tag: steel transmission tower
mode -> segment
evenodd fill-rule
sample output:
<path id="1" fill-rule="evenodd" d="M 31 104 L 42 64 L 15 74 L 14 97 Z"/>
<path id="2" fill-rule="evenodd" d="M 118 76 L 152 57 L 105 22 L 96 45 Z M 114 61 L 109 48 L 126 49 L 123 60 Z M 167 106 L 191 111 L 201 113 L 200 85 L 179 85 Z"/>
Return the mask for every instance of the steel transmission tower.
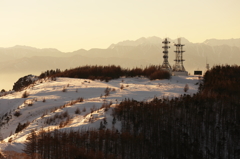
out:
<path id="1" fill-rule="evenodd" d="M 176 51 L 174 51 L 176 54 L 176 59 L 173 61 L 175 61 L 175 65 L 173 69 L 174 72 L 186 72 L 185 67 L 184 69 L 183 61 L 185 61 L 183 58 L 183 52 L 186 52 L 184 51 L 183 50 L 183 46 L 185 45 L 181 44 L 181 40 L 182 39 L 178 38 L 178 44 L 174 44 L 176 48 Z"/>
<path id="2" fill-rule="evenodd" d="M 162 66 L 162 68 L 167 70 L 171 72 L 172 70 L 170 65 L 168 61 L 168 49 L 171 47 L 167 45 L 171 42 L 167 40 L 167 38 L 165 38 L 165 39 L 162 43 L 165 45 L 162 47 L 164 49 L 163 53 L 164 55 L 163 56 L 164 60 Z"/>

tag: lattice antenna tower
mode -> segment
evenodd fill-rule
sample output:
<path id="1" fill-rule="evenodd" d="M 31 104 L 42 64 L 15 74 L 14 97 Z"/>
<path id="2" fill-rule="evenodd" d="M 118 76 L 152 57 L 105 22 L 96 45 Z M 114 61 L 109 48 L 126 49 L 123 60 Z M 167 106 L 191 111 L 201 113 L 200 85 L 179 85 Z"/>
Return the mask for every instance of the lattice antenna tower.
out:
<path id="1" fill-rule="evenodd" d="M 176 51 L 174 51 L 176 54 L 176 59 L 173 61 L 175 61 L 175 65 L 173 69 L 173 70 L 178 72 L 182 72 L 186 71 L 183 64 L 183 61 L 185 61 L 183 58 L 183 52 L 186 52 L 184 51 L 183 50 L 183 46 L 185 45 L 181 44 L 181 40 L 182 39 L 178 38 L 178 43 L 176 44 L 174 44 L 176 48 Z"/>
<path id="2" fill-rule="evenodd" d="M 167 45 L 171 42 L 167 40 L 167 38 L 165 38 L 165 39 L 162 43 L 164 44 L 162 48 L 164 49 L 163 54 L 164 54 L 163 57 L 164 60 L 162 66 L 163 69 L 168 69 L 166 70 L 172 71 L 172 69 L 168 61 L 168 49 L 171 47 Z"/>

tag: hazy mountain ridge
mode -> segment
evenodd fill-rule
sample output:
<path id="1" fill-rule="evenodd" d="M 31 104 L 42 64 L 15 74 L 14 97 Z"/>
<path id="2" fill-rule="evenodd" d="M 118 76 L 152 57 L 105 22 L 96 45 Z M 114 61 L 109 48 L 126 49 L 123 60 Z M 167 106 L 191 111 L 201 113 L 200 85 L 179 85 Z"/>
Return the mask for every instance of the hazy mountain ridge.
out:
<path id="1" fill-rule="evenodd" d="M 50 55 L 54 57 L 64 56 L 64 54 L 58 50 L 56 49 L 48 48 L 40 49 L 32 47 L 26 46 L 22 46 L 18 45 L 13 47 L 7 48 L 0 48 L 0 55 L 2 56 L 4 55 L 9 58 L 13 59 L 17 59 L 25 57 L 42 56 L 48 56 Z M 3 61 L 4 59 L 5 58 L 0 59 Z"/>
<path id="2" fill-rule="evenodd" d="M 134 41 L 129 40 L 110 45 L 107 49 L 94 49 L 86 50 L 82 49 L 71 52 L 64 53 L 56 49 L 40 49 L 24 46 L 17 46 L 9 48 L 0 48 L 0 57 L 1 55 L 0 63 L 1 79 L 11 81 L 6 78 L 5 74 L 13 74 L 20 73 L 20 77 L 29 74 L 34 74 L 38 75 L 43 71 L 50 69 L 66 69 L 84 65 L 107 65 L 112 64 L 130 68 L 133 67 L 143 67 L 149 65 L 161 65 L 163 61 L 162 44 L 163 39 L 158 37 L 151 37 L 147 38 L 141 38 Z M 184 49 L 185 50 L 183 58 L 185 59 L 184 63 L 185 69 L 192 74 L 194 70 L 199 69 L 205 71 L 206 61 L 212 66 L 219 64 L 239 64 L 240 60 L 240 44 L 239 39 L 218 40 L 214 39 L 207 40 L 202 43 L 193 43 L 184 38 L 181 38 L 181 43 L 185 44 Z M 178 39 L 169 39 L 170 43 L 169 56 L 169 64 L 174 65 L 175 51 L 174 42 L 176 43 Z M 19 74 L 12 81 L 13 84 L 19 77 Z M 1 88 L 6 88 L 2 84 Z"/>
<path id="3" fill-rule="evenodd" d="M 220 45 L 224 45 L 235 46 L 240 47 L 240 38 L 236 39 L 209 39 L 203 42 L 204 43 L 208 45 L 215 46 Z"/>

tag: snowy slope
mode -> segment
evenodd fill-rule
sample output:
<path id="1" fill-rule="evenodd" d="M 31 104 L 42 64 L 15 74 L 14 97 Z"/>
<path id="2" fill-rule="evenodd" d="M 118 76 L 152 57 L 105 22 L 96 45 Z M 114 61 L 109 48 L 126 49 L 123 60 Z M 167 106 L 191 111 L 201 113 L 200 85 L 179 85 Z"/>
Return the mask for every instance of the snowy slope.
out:
<path id="1" fill-rule="evenodd" d="M 32 129 L 38 131 L 43 128 L 45 130 L 64 129 L 95 128 L 99 128 L 101 122 L 105 118 L 107 122 L 106 127 L 110 129 L 113 127 L 112 122 L 111 109 L 116 106 L 120 102 L 126 98 L 133 99 L 140 101 L 145 100 L 145 101 L 150 100 L 155 97 L 160 97 L 167 96 L 171 97 L 178 96 L 185 93 L 183 89 L 186 83 L 189 85 L 189 89 L 186 94 L 192 94 L 197 92 L 198 85 L 196 85 L 198 78 L 194 76 L 182 77 L 173 76 L 170 80 L 155 80 L 151 81 L 146 78 L 121 78 L 116 80 L 112 80 L 106 83 L 97 80 L 93 81 L 84 79 L 59 78 L 55 81 L 46 80 L 44 81 L 38 81 L 33 85 L 23 91 L 7 95 L 0 98 L 0 114 L 2 126 L 1 129 L 1 134 L 4 139 L 4 142 L 0 143 L 0 148 L 4 150 L 12 150 L 20 152 L 23 148 L 23 143 Z M 29 124 L 26 128 L 19 132 L 15 133 L 16 128 L 18 127 L 19 123 L 23 124 L 29 122 Z M 121 124 L 118 120 L 114 127 L 121 131 Z M 27 98 L 22 98 L 22 94 L 26 91 L 30 94 Z M 104 105 L 111 104 L 110 108 L 106 111 L 105 108 L 100 108 Z M 17 111 L 22 114 L 18 117 L 14 115 Z M 106 88 L 109 88 L 109 95 L 106 96 Z M 77 107 L 80 110 L 81 114 L 76 114 Z M 61 122 L 66 124 L 60 128 L 59 126 Z M 83 101 L 79 99 L 83 97 Z M 7 142 L 12 139 L 12 142 Z M 68 123 L 66 122 L 69 117 Z"/>

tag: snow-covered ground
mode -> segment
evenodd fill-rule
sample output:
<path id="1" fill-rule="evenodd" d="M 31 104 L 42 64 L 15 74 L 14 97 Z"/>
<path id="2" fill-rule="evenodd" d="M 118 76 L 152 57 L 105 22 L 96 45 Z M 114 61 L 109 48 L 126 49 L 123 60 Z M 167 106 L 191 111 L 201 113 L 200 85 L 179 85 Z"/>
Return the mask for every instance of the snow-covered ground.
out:
<path id="1" fill-rule="evenodd" d="M 23 148 L 23 144 L 31 130 L 39 131 L 43 128 L 44 130 L 63 129 L 67 129 L 96 128 L 98 129 L 104 118 L 107 121 L 106 128 L 112 129 L 113 128 L 112 122 L 113 118 L 111 115 L 113 108 L 120 102 L 126 98 L 133 99 L 140 101 L 147 101 L 156 97 L 160 98 L 164 96 L 173 97 L 179 96 L 181 94 L 192 94 L 197 92 L 199 79 L 195 76 L 180 77 L 174 76 L 169 80 L 155 80 L 151 81 L 146 78 L 121 78 L 107 82 L 103 82 L 96 80 L 65 78 L 59 78 L 55 81 L 47 80 L 43 82 L 38 81 L 33 85 L 23 91 L 7 95 L 0 98 L 0 114 L 2 125 L 0 132 L 4 140 L 0 145 L 1 150 L 12 150 L 20 152 Z M 66 121 L 68 118 L 60 117 L 65 112 L 69 113 L 70 122 L 62 128 L 58 128 L 61 121 Z M 19 133 L 14 133 L 19 123 L 23 124 L 29 122 L 31 123 Z M 104 103 L 110 103 L 111 107 L 107 111 L 103 108 L 101 108 Z M 121 131 L 121 124 L 118 120 L 114 127 L 120 131 Z M 67 104 L 80 98 L 84 98 L 82 102 Z M 30 94 L 27 98 L 22 98 L 22 94 L 26 91 Z M 183 88 L 187 83 L 190 89 L 185 93 Z M 81 114 L 76 114 L 77 107 L 80 110 Z M 105 96 L 107 87 L 109 91 L 109 95 Z M 20 116 L 15 116 L 15 112 L 20 112 Z M 46 124 L 47 118 L 49 123 L 51 124 Z M 7 142 L 12 139 L 12 142 Z M 55 115 L 55 121 L 53 118 Z"/>

